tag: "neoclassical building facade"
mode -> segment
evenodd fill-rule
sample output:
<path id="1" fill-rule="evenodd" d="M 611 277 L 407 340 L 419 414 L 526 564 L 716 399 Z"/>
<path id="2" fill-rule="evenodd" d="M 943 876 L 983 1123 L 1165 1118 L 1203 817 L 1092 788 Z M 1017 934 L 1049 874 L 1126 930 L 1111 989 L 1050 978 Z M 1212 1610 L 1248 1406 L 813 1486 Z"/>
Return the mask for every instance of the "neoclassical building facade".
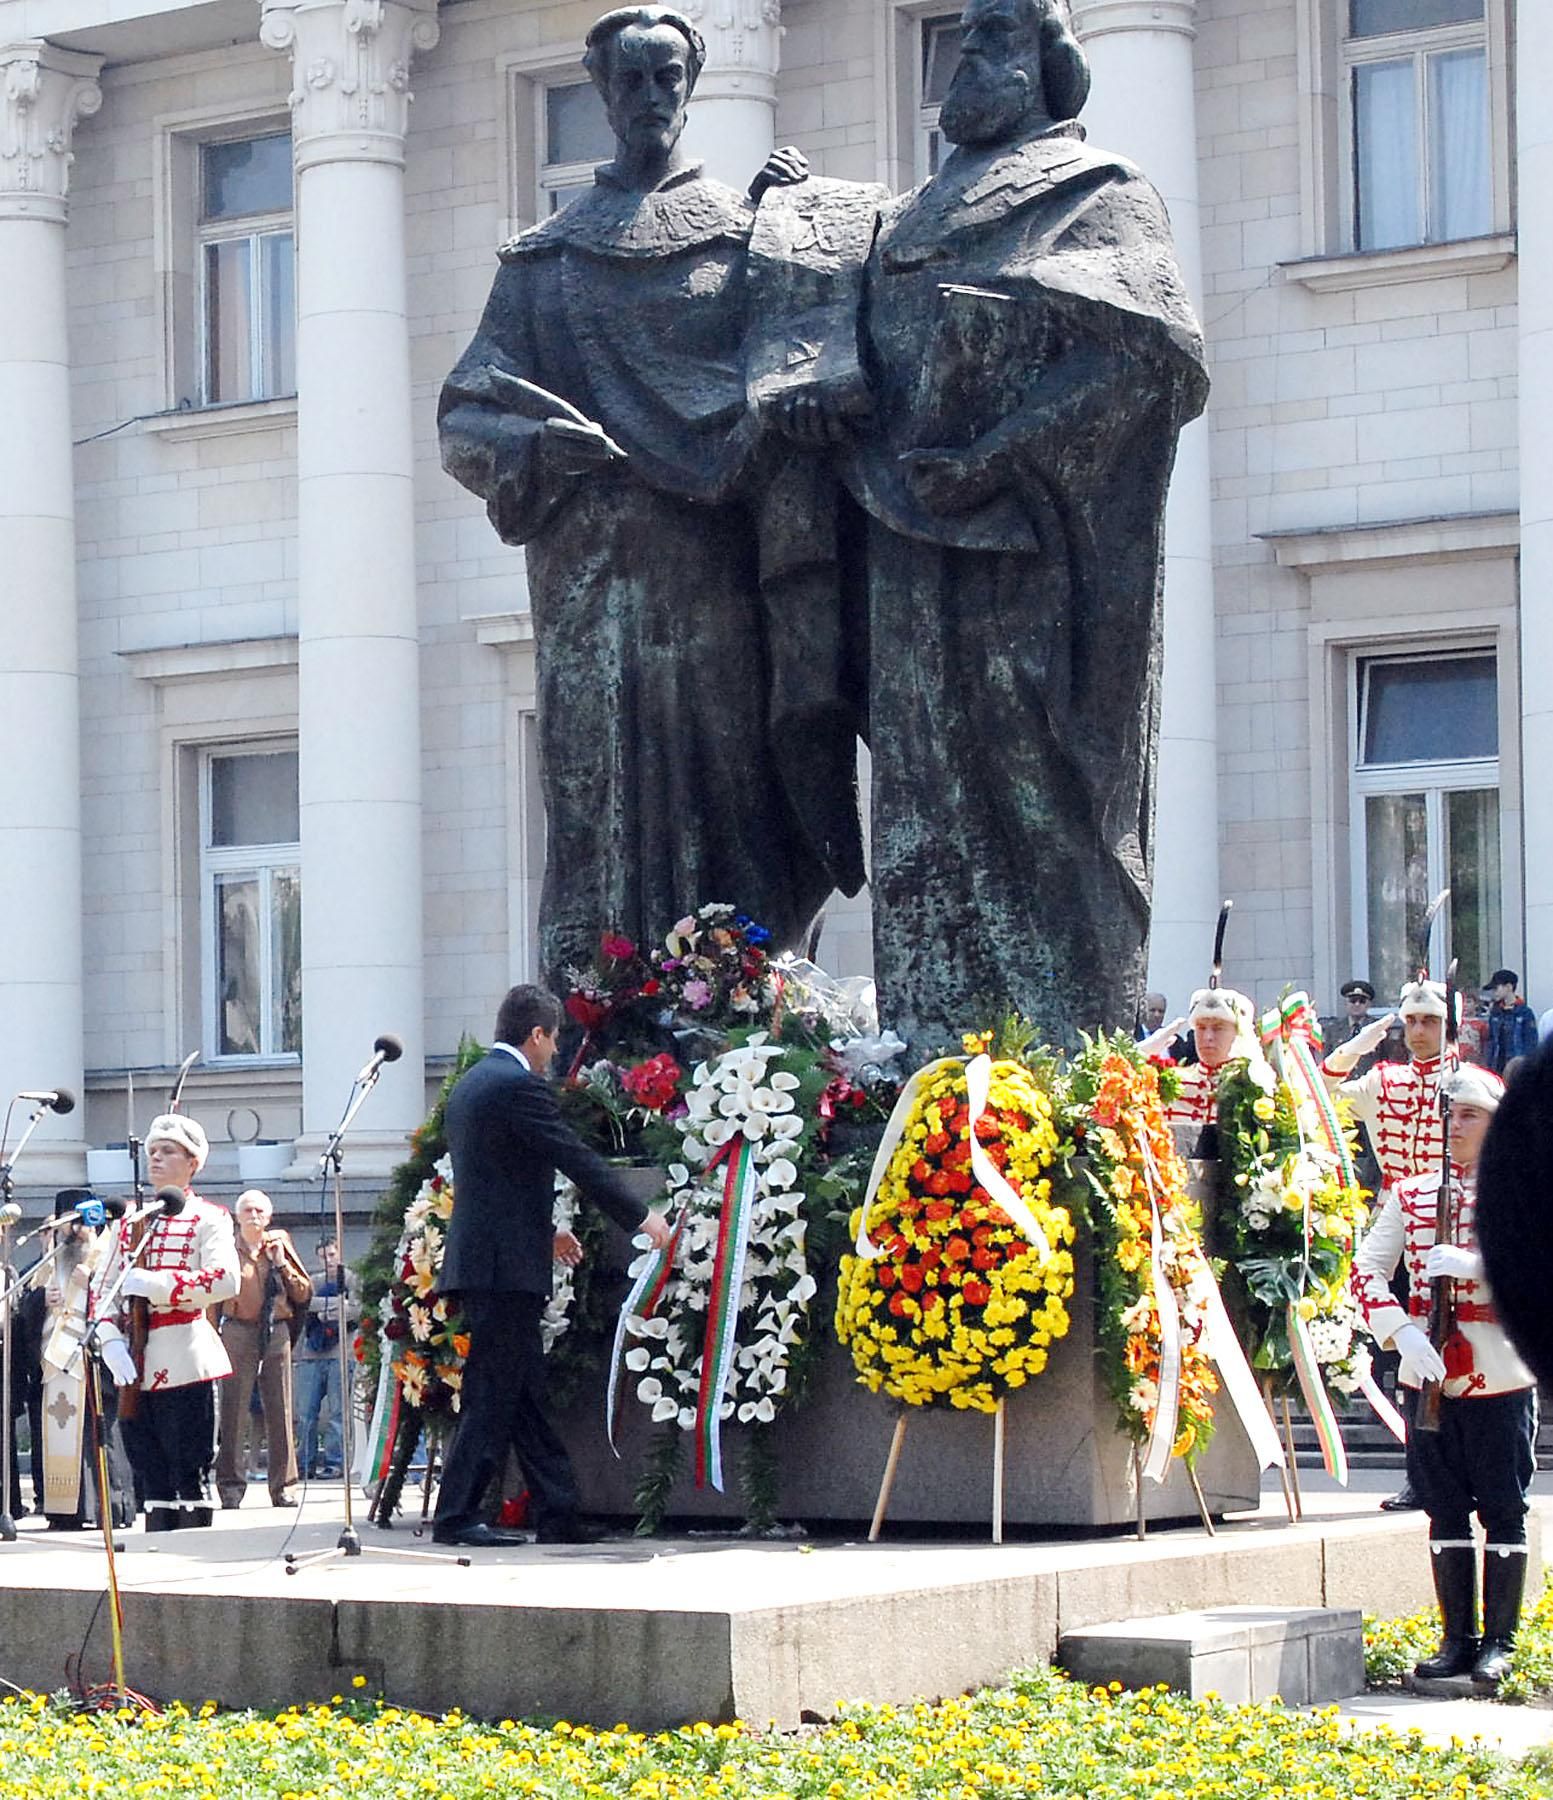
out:
<path id="1" fill-rule="evenodd" d="M 41 1126 L 22 1178 L 48 1187 L 143 1125 L 191 1050 L 190 1103 L 211 1129 L 215 1186 L 259 1173 L 295 1195 L 380 1031 L 405 1041 L 352 1136 L 350 1170 L 363 1192 L 395 1158 L 463 1031 L 484 1032 L 499 992 L 530 973 L 544 849 L 535 760 L 533 650 L 523 563 L 437 463 L 435 398 L 484 305 L 499 241 L 587 184 L 610 139 L 579 58 L 596 6 L 571 0 L 0 0 L 0 1092 L 71 1086 L 86 1104 Z M 1453 887 L 1432 951 L 1475 982 L 1508 963 L 1539 1008 L 1553 1004 L 1553 697 L 1553 300 L 1553 14 L 1508 0 L 1071 0 L 1094 70 L 1089 135 L 1139 161 L 1163 192 L 1204 321 L 1215 386 L 1208 414 L 1183 439 L 1170 505 L 1154 978 L 1176 1004 L 1204 977 L 1220 895 L 1236 900 L 1226 974 L 1265 1001 L 1291 981 L 1329 1005 L 1350 973 L 1396 988 L 1430 892 Z M 954 8 L 931 0 L 691 0 L 709 49 L 689 134 L 713 173 L 742 188 L 776 143 L 798 144 L 818 174 L 912 186 L 937 164 L 936 110 L 957 55 Z M 827 909 L 820 958 L 841 974 L 869 966 L 867 895 Z"/>

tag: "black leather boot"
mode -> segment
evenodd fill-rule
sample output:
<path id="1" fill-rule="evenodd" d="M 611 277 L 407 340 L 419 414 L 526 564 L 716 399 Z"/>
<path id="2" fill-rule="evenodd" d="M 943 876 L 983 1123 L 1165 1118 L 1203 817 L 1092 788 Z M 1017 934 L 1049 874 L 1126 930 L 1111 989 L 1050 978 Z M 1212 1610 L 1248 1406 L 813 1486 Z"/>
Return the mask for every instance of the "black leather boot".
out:
<path id="1" fill-rule="evenodd" d="M 1499 1545 L 1490 1543 L 1485 1546 L 1484 1579 L 1484 1629 L 1481 1647 L 1471 1670 L 1474 1686 L 1494 1692 L 1511 1667 L 1514 1641 L 1522 1606 L 1528 1553 L 1525 1545 Z"/>
<path id="2" fill-rule="evenodd" d="M 1471 1673 L 1480 1645 L 1475 1629 L 1477 1605 L 1477 1557 L 1475 1545 L 1469 1543 L 1431 1543 L 1431 1572 L 1442 1619 L 1442 1640 L 1436 1655 L 1417 1664 L 1413 1676 L 1420 1681 L 1442 1680 Z"/>

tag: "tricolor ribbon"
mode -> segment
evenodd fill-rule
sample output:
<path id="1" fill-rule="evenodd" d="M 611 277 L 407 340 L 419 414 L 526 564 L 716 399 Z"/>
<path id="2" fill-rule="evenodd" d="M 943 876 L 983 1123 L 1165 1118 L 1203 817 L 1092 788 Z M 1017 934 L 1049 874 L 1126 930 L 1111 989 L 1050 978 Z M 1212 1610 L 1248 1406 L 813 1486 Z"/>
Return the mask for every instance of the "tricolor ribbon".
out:
<path id="1" fill-rule="evenodd" d="M 622 1305 L 617 1319 L 606 1385 L 606 1429 L 608 1442 L 618 1459 L 620 1453 L 615 1443 L 615 1425 L 619 1375 L 629 1321 L 634 1317 L 649 1319 L 653 1317 L 669 1282 L 688 1211 L 688 1204 L 681 1207 L 666 1245 L 649 1252 Z"/>
<path id="2" fill-rule="evenodd" d="M 1178 1423 L 1183 1354 L 1180 1310 L 1163 1265 L 1164 1236 L 1159 1197 L 1162 1184 L 1142 1126 L 1133 1126 L 1151 1210 L 1151 1270 L 1160 1341 L 1156 1406 L 1142 1473 L 1157 1483 L 1166 1479 Z"/>
<path id="3" fill-rule="evenodd" d="M 1335 1162 L 1344 1185 L 1354 1187 L 1356 1179 L 1344 1134 L 1311 1050 L 1312 1030 L 1319 1036 L 1308 995 L 1300 992 L 1287 995 L 1262 1020 L 1263 1041 L 1276 1044 L 1280 1070 L 1295 1098 L 1294 1114 L 1301 1145 L 1301 1161 L 1305 1161 L 1311 1135 Z M 1302 1188 L 1303 1259 L 1300 1276 L 1300 1296 L 1289 1302 L 1286 1314 L 1287 1332 L 1297 1379 L 1321 1446 L 1326 1472 L 1341 1485 L 1347 1486 L 1348 1463 L 1339 1425 L 1300 1307 L 1309 1276 L 1312 1229 L 1309 1183 Z"/>
<path id="4" fill-rule="evenodd" d="M 387 1476 L 391 1465 L 393 1448 L 402 1406 L 402 1386 L 392 1372 L 391 1344 L 385 1339 L 369 1429 L 359 1445 L 356 1471 L 345 1472 L 364 1490 L 368 1491 Z"/>
<path id="5" fill-rule="evenodd" d="M 721 1417 L 723 1398 L 731 1375 L 737 1346 L 737 1327 L 752 1216 L 758 1188 L 754 1143 L 740 1133 L 729 1139 L 715 1154 L 708 1168 L 727 1163 L 717 1246 L 709 1293 L 696 1414 L 696 1484 L 699 1489 L 709 1482 L 719 1492 L 724 1491 L 721 1452 Z"/>
<path id="6" fill-rule="evenodd" d="M 1347 1456 L 1334 1408 L 1331 1403 L 1298 1301 L 1290 1301 L 1287 1311 L 1287 1327 L 1295 1370 L 1321 1446 L 1325 1466 L 1329 1475 L 1341 1485 L 1346 1486 L 1349 1472 Z"/>
<path id="7" fill-rule="evenodd" d="M 867 1217 L 922 1092 L 936 1076 L 951 1067 L 964 1067 L 969 1114 L 968 1129 L 971 1170 L 976 1180 L 1030 1245 L 1040 1264 L 1050 1260 L 1050 1243 L 1029 1205 L 993 1162 L 980 1141 L 977 1128 L 986 1109 L 990 1091 L 992 1060 L 984 1053 L 969 1060 L 946 1056 L 926 1065 L 907 1080 L 888 1122 L 875 1158 L 860 1215 L 855 1241 L 856 1254 L 867 1261 L 877 1260 L 884 1252 L 868 1236 Z"/>

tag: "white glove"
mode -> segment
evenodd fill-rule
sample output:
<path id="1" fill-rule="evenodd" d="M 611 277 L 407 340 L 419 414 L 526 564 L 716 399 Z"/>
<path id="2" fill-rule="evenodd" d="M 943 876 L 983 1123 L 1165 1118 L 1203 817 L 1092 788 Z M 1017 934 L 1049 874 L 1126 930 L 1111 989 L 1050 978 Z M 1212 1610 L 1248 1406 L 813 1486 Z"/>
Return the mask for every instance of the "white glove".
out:
<path id="1" fill-rule="evenodd" d="M 121 1339 L 113 1338 L 102 1344 L 101 1359 L 118 1388 L 129 1388 L 135 1385 L 137 1377 L 134 1359 L 128 1347 Z"/>
<path id="2" fill-rule="evenodd" d="M 1476 1252 L 1458 1245 L 1445 1243 L 1434 1245 L 1428 1253 L 1424 1273 L 1428 1279 L 1449 1278 L 1458 1280 L 1481 1281 L 1484 1272 L 1482 1257 Z"/>
<path id="3" fill-rule="evenodd" d="M 152 1300 L 160 1300 L 162 1296 L 162 1280 L 157 1273 L 135 1267 L 126 1274 L 121 1287 L 121 1293 L 126 1298 L 144 1298 Z"/>
<path id="4" fill-rule="evenodd" d="M 1372 1021 L 1353 1037 L 1332 1050 L 1327 1059 L 1332 1068 L 1345 1072 L 1382 1044 L 1395 1021 L 1396 1014 L 1387 1014 L 1384 1018 Z"/>
<path id="5" fill-rule="evenodd" d="M 1395 1331 L 1391 1344 L 1400 1357 L 1402 1378 L 1409 1385 L 1423 1385 L 1430 1382 L 1442 1382 L 1446 1375 L 1446 1368 L 1442 1358 L 1430 1341 L 1426 1332 L 1416 1324 L 1406 1322 Z"/>
<path id="6" fill-rule="evenodd" d="M 1145 1060 L 1162 1056 L 1167 1053 L 1172 1043 L 1188 1022 L 1184 1016 L 1176 1019 L 1139 1041 L 1134 1047 Z"/>

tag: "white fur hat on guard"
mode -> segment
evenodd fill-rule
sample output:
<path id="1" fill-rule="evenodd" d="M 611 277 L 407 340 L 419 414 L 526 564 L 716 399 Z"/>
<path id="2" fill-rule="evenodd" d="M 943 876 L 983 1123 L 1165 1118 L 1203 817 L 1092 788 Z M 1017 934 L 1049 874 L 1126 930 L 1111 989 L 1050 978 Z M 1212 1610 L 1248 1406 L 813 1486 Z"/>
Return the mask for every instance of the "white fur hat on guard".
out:
<path id="1" fill-rule="evenodd" d="M 1191 997 L 1188 1014 L 1189 1023 L 1195 1025 L 1199 1019 L 1221 1018 L 1234 1023 L 1239 1031 L 1248 1029 L 1253 1017 L 1253 1009 L 1250 999 L 1236 991 L 1222 987 L 1198 989 Z"/>
<path id="2" fill-rule="evenodd" d="M 1506 1091 L 1504 1082 L 1498 1074 L 1477 1065 L 1464 1064 L 1445 1077 L 1441 1084 L 1453 1105 L 1471 1105 L 1492 1113 L 1496 1111 Z"/>
<path id="3" fill-rule="evenodd" d="M 1400 992 L 1397 1009 L 1400 1014 L 1422 1014 L 1442 1019 L 1446 1017 L 1446 992 L 1442 983 L 1426 980 L 1419 980 L 1403 986 Z"/>
<path id="4" fill-rule="evenodd" d="M 197 1122 L 183 1114 L 163 1114 L 154 1119 L 148 1129 L 145 1141 L 147 1152 L 156 1142 L 169 1142 L 194 1158 L 196 1173 L 203 1167 L 209 1155 L 209 1144 L 204 1130 Z"/>

